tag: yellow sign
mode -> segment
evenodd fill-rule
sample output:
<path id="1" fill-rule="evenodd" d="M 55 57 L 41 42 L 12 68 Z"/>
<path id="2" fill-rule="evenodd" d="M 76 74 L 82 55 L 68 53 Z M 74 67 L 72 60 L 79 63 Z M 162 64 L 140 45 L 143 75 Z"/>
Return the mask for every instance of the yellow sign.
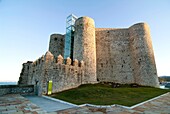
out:
<path id="1" fill-rule="evenodd" d="M 48 95 L 51 95 L 52 93 L 52 81 L 51 79 L 48 83 Z"/>

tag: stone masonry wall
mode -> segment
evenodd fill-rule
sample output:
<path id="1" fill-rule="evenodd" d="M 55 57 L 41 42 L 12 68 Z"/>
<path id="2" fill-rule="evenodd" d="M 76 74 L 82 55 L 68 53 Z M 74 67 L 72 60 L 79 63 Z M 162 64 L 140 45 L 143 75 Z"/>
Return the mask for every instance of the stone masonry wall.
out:
<path id="1" fill-rule="evenodd" d="M 157 87 L 159 86 L 158 81 L 157 73 L 154 56 L 151 38 L 149 28 L 147 24 L 143 23 L 139 23 L 134 25 L 129 28 L 125 29 L 118 29 L 96 28 L 96 45 L 97 67 L 97 77 L 99 81 L 113 82 L 118 83 L 136 83 L 140 85 Z"/>
<path id="2" fill-rule="evenodd" d="M 104 81 L 108 82 L 121 83 L 123 84 L 128 83 L 134 83 L 133 71 L 132 64 L 132 59 L 130 49 L 130 45 L 129 38 L 128 29 L 112 29 L 106 28 L 104 29 L 100 28 L 96 28 L 96 47 L 97 65 L 97 77 L 99 81 Z"/>
<path id="3" fill-rule="evenodd" d="M 28 72 L 23 75 L 20 76 L 22 80 L 19 80 L 20 84 L 24 84 L 21 82 L 25 82 L 24 77 L 26 77 L 25 80 L 29 79 L 26 84 L 31 84 L 35 85 L 35 91 L 38 93 L 35 93 L 39 95 L 43 94 L 47 94 L 48 82 L 48 81 L 52 80 L 53 82 L 53 88 L 52 92 L 57 92 L 73 88 L 77 87 L 83 83 L 84 83 L 84 62 L 82 61 L 79 62 L 79 61 L 75 59 L 73 62 L 73 65 L 71 65 L 71 59 L 67 57 L 66 64 L 63 64 L 63 57 L 60 55 L 55 59 L 53 54 L 52 53 L 48 51 L 46 54 L 34 62 L 32 62 L 32 64 Z M 23 63 L 26 64 L 28 63 Z M 24 67 L 22 68 L 25 69 Z M 27 65 L 23 65 L 25 66 Z"/>
<path id="4" fill-rule="evenodd" d="M 73 52 L 74 50 L 73 57 L 74 59 L 83 60 L 85 63 L 85 73 L 86 83 L 95 83 L 97 82 L 96 75 L 96 51 L 95 34 L 95 27 L 94 20 L 88 17 L 80 17 L 82 18 L 78 18 L 75 23 L 74 43 L 74 47 Z"/>
<path id="5" fill-rule="evenodd" d="M 20 74 L 20 78 L 18 82 L 20 84 L 27 84 L 28 82 L 28 78 L 30 78 L 26 76 L 29 75 L 30 66 L 32 63 L 32 61 L 28 61 L 27 63 L 23 63 L 23 68 Z"/>
<path id="6" fill-rule="evenodd" d="M 21 85 L 26 84 L 35 86 L 35 93 L 39 95 L 43 94 L 47 94 L 48 81 L 53 80 L 53 88 L 52 92 L 58 92 L 77 87 L 82 84 L 101 82 L 111 82 L 125 84 L 135 83 L 146 86 L 158 87 L 158 80 L 157 73 L 154 56 L 152 44 L 149 28 L 147 24 L 143 23 L 139 23 L 132 26 L 128 28 L 123 29 L 105 28 L 95 28 L 94 20 L 88 17 L 81 17 L 76 20 L 75 25 L 74 39 L 73 56 L 73 61 L 69 58 L 66 59 L 65 63 L 63 63 L 64 47 L 64 40 L 65 36 L 60 34 L 52 34 L 50 37 L 49 51 L 44 55 L 33 62 L 29 61 L 23 64 L 23 66 L 18 83 Z"/>
<path id="7" fill-rule="evenodd" d="M 134 25 L 129 28 L 130 40 L 130 46 L 132 54 L 132 58 L 134 70 L 135 82 L 141 85 L 150 86 L 160 87 L 159 86 L 156 67 L 154 56 L 152 44 L 149 28 L 149 26 L 145 23 L 139 23 Z"/>
<path id="8" fill-rule="evenodd" d="M 21 85 L 23 86 L 19 85 L 21 86 L 17 85 L 0 85 L 0 96 L 7 94 L 24 94 L 25 95 L 30 94 L 34 94 L 34 85 Z"/>
<path id="9" fill-rule="evenodd" d="M 65 35 L 57 34 L 52 34 L 50 37 L 49 50 L 54 56 L 56 58 L 60 55 L 64 56 L 64 46 L 65 42 L 64 44 L 65 40 Z"/>

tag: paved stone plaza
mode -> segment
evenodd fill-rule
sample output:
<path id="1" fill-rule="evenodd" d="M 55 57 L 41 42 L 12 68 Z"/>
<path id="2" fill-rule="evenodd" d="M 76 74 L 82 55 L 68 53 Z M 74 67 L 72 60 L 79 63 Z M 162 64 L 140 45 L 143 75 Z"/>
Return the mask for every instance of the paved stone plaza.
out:
<path id="1" fill-rule="evenodd" d="M 41 109 L 41 108 L 22 96 L 18 94 L 11 94 L 5 95 L 0 97 L 0 114 L 170 114 L 170 93 L 168 93 L 160 97 L 150 101 L 142 104 L 135 107 L 124 107 L 117 105 L 105 108 L 98 108 L 87 106 L 78 107 L 72 108 L 67 109 L 54 112 L 49 112 L 49 113 L 43 109 Z M 57 104 L 56 106 L 56 110 L 58 108 Z"/>
<path id="2" fill-rule="evenodd" d="M 38 107 L 38 106 L 32 103 L 27 99 L 18 94 L 9 94 L 7 95 L 1 96 L 0 99 L 0 114 L 25 114 L 23 113 L 30 114 L 45 113 L 45 111 L 44 111 Z"/>

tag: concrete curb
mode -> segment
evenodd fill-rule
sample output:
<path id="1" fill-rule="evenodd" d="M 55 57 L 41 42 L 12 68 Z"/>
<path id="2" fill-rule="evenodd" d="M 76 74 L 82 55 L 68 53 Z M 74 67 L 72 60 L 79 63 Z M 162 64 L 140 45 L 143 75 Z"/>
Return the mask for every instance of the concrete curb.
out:
<path id="1" fill-rule="evenodd" d="M 74 104 L 61 100 L 50 97 L 43 95 L 42 96 L 42 97 L 48 99 L 59 102 L 61 103 L 70 105 L 76 107 L 80 107 L 78 105 Z"/>
<path id="2" fill-rule="evenodd" d="M 130 107 L 116 104 L 110 105 L 99 105 L 87 104 L 83 104 L 78 106 L 80 107 L 85 106 L 89 106 L 97 108 L 104 108 L 115 107 L 113 106 L 117 107 L 120 107 L 128 109 L 132 109 L 143 104 L 151 101 L 157 99 L 166 95 L 170 93 L 170 92 L 168 92 L 164 94 L 154 98 L 148 100 L 140 103 L 132 106 Z"/>
<path id="3" fill-rule="evenodd" d="M 157 99 L 166 95 L 170 93 L 168 92 L 166 93 L 161 95 L 157 97 L 155 97 L 146 101 L 140 103 L 132 106 L 129 108 L 132 109 L 143 104 L 151 101 Z"/>
<path id="4" fill-rule="evenodd" d="M 99 108 L 108 108 L 116 106 L 114 105 L 116 104 L 110 105 L 99 105 L 87 104 L 81 104 L 83 105 L 79 105 L 79 107 L 88 106 Z"/>

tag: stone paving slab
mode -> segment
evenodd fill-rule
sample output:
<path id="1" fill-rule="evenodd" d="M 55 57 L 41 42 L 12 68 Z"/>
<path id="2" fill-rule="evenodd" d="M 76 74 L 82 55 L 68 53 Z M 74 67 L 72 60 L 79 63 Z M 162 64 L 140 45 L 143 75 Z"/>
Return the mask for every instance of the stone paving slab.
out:
<path id="1" fill-rule="evenodd" d="M 30 101 L 18 94 L 6 94 L 8 95 L 1 96 L 0 99 L 0 114 L 45 114 L 45 111 L 44 111 L 36 105 L 30 102 Z"/>
<path id="2" fill-rule="evenodd" d="M 145 103 L 144 104 L 137 107 L 133 108 L 133 110 L 138 110 L 138 111 L 150 114 L 170 114 L 170 93 L 167 94 L 157 99 L 155 99 L 152 101 Z"/>

